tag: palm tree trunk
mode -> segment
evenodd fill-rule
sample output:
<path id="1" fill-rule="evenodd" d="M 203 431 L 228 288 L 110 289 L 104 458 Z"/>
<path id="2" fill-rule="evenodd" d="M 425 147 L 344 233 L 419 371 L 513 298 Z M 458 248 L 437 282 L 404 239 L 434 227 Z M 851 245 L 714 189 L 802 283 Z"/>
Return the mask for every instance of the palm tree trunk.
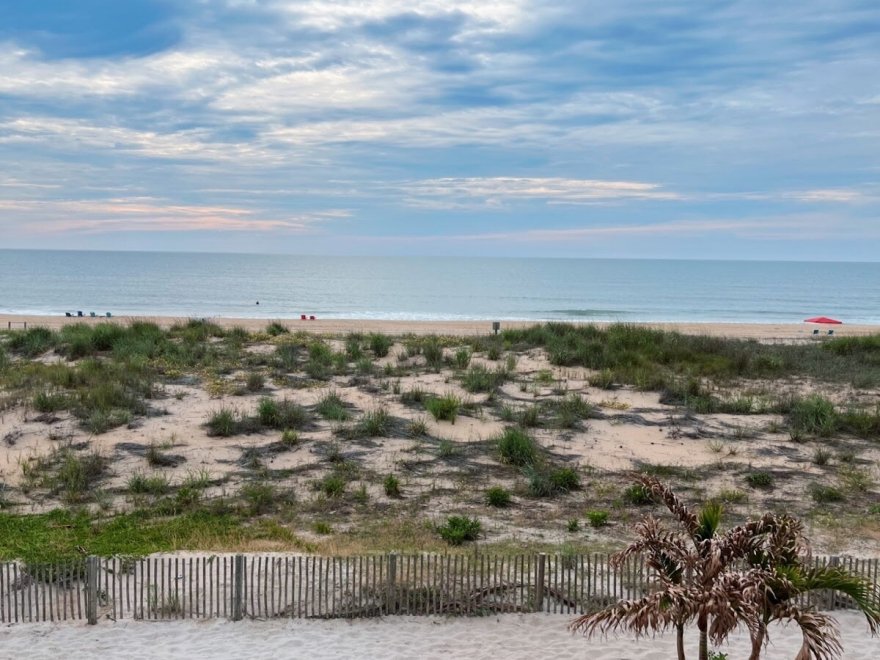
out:
<path id="1" fill-rule="evenodd" d="M 706 614 L 702 614 L 698 617 L 698 621 L 697 623 L 699 631 L 699 660 L 708 660 L 708 643 L 707 628 L 708 618 Z"/>
<path id="2" fill-rule="evenodd" d="M 762 628 L 757 634 L 752 637 L 751 642 L 752 646 L 749 660 L 760 660 L 761 653 L 765 636 L 765 630 Z"/>
<path id="3" fill-rule="evenodd" d="M 676 642 L 677 654 L 678 660 L 686 660 L 684 645 L 684 624 L 678 623 L 680 624 L 676 624 Z"/>

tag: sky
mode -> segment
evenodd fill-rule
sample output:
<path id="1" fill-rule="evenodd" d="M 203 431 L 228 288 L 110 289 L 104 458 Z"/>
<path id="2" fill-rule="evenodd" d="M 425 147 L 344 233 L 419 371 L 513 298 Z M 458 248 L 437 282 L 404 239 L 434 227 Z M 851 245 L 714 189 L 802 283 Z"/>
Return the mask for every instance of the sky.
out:
<path id="1" fill-rule="evenodd" d="M 880 5 L 874 0 L 618 1 L 566 0 L 0 0 L 0 248 L 163 250 L 329 254 L 843 260 L 880 261 Z"/>

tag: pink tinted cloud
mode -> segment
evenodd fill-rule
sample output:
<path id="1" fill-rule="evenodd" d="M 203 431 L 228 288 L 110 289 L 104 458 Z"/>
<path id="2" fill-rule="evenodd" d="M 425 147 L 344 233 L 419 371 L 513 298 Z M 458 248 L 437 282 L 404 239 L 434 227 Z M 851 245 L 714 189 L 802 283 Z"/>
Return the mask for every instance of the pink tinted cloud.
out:
<path id="1" fill-rule="evenodd" d="M 24 220 L 27 233 L 36 234 L 143 232 L 176 232 L 189 231 L 232 232 L 236 231 L 306 233 L 315 231 L 315 226 L 327 221 L 349 217 L 350 212 L 340 209 L 335 209 L 285 214 L 281 217 L 270 217 L 249 209 L 206 205 L 191 205 L 167 203 L 149 198 L 121 198 L 104 200 L 27 201 L 17 200 L 0 201 L 0 209 L 15 212 Z"/>

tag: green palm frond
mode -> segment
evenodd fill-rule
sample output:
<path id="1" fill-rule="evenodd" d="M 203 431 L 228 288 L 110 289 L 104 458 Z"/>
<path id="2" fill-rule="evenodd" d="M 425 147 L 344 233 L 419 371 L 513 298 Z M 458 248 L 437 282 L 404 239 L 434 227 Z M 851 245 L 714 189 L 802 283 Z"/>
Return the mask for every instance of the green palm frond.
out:
<path id="1" fill-rule="evenodd" d="M 872 634 L 880 633 L 880 591 L 874 583 L 850 573 L 843 568 L 830 566 L 802 569 L 798 571 L 790 571 L 788 575 L 795 588 L 802 592 L 817 590 L 829 590 L 839 592 L 850 598 L 855 606 L 865 615 Z"/>

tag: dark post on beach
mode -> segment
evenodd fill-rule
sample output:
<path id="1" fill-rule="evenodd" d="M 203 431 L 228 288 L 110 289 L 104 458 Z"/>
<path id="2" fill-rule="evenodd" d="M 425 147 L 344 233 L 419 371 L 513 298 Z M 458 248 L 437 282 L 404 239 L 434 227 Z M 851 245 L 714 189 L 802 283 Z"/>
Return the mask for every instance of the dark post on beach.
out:
<path id="1" fill-rule="evenodd" d="M 500 326 L 501 325 L 499 321 L 496 321 L 492 323 L 492 328 L 495 335 L 499 334 Z"/>

